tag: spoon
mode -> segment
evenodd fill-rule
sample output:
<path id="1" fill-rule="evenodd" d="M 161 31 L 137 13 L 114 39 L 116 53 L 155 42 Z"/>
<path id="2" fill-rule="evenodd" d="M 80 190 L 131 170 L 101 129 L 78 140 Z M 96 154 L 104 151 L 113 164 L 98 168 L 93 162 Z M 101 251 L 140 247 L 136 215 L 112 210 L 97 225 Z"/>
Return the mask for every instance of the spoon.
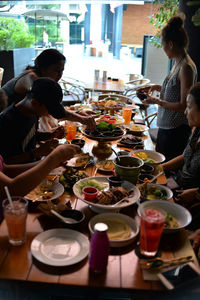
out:
<path id="1" fill-rule="evenodd" d="M 77 221 L 73 219 L 68 217 L 64 217 L 57 212 L 55 210 L 51 209 L 51 213 L 53 214 L 67 224 L 75 224 Z"/>
<path id="2" fill-rule="evenodd" d="M 112 148 L 111 149 L 115 154 L 117 158 L 117 159 L 120 163 L 120 157 L 116 151 Z"/>
<path id="3" fill-rule="evenodd" d="M 150 183 L 154 181 L 156 179 L 165 172 L 163 172 L 163 171 L 159 173 L 150 180 L 147 182 L 142 183 L 142 184 L 136 186 L 139 188 L 145 185 L 146 184 Z"/>

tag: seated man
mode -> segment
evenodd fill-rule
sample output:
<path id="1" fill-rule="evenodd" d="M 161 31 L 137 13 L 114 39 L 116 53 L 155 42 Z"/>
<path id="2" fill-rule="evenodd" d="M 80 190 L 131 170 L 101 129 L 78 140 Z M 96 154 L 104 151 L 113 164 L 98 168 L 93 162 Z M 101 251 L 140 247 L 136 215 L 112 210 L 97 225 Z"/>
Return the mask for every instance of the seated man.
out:
<path id="1" fill-rule="evenodd" d="M 13 104 L 6 108 L 0 115 L 0 136 L 1 140 L 0 147 L 0 153 L 7 163 L 22 163 L 29 162 L 47 155 L 57 146 L 58 141 L 53 138 L 63 138 L 64 131 L 63 127 L 59 127 L 50 132 L 38 132 L 38 117 L 50 115 L 57 119 L 67 120 L 79 122 L 88 125 L 91 129 L 95 129 L 95 122 L 93 118 L 89 116 L 84 116 L 68 111 L 66 111 L 61 103 L 63 95 L 62 90 L 58 83 L 51 79 L 44 77 L 42 77 L 35 80 L 30 91 L 23 100 L 16 104 Z M 48 140 L 37 148 L 36 145 L 39 141 L 43 141 Z"/>

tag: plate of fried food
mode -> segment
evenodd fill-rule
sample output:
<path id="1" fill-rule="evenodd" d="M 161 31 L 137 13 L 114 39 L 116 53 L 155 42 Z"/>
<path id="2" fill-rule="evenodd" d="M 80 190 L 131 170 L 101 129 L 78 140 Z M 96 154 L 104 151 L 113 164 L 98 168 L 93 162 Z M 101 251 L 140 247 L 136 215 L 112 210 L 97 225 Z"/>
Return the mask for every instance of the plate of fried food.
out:
<path id="1" fill-rule="evenodd" d="M 126 129 L 128 134 L 141 135 L 146 131 L 149 129 L 146 125 L 138 124 L 130 124 Z"/>
<path id="2" fill-rule="evenodd" d="M 25 198 L 34 202 L 50 201 L 55 199 L 59 197 L 64 193 L 64 189 L 63 185 L 58 182 L 53 181 L 44 179 L 35 189 L 34 189 L 25 196 Z"/>
<path id="3" fill-rule="evenodd" d="M 140 196 L 140 192 L 138 188 L 130 182 L 126 181 L 122 181 L 122 185 L 115 187 L 109 187 L 109 182 L 107 177 L 103 176 L 99 177 L 98 176 L 94 177 L 90 177 L 82 179 L 75 183 L 73 187 L 73 191 L 76 197 L 89 205 L 92 210 L 98 213 L 103 212 L 113 211 L 117 211 L 123 208 L 131 205 L 135 203 L 139 200 Z M 85 187 L 91 187 L 97 189 L 98 193 L 94 200 L 90 201 L 85 199 L 83 192 L 82 192 Z"/>
<path id="4" fill-rule="evenodd" d="M 67 167 L 80 168 L 84 168 L 90 163 L 92 163 L 92 157 L 88 154 L 90 153 L 81 153 L 79 154 L 68 161 L 66 165 Z"/>
<path id="5" fill-rule="evenodd" d="M 93 217 L 88 224 L 90 232 L 92 235 L 94 231 L 94 227 L 96 223 L 101 222 L 105 223 L 108 227 L 108 231 L 107 231 L 109 242 L 111 247 L 123 247 L 132 244 L 135 239 L 139 231 L 139 226 L 135 220 L 135 219 L 123 214 L 109 213 L 102 213 L 104 214 L 99 214 Z"/>

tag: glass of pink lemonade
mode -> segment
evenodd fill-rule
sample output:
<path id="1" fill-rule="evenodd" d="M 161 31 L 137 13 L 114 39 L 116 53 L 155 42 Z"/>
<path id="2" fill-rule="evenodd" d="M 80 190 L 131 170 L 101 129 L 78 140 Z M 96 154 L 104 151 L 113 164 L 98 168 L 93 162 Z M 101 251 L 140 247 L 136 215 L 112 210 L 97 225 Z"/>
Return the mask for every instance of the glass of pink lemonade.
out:
<path id="1" fill-rule="evenodd" d="M 6 221 L 8 230 L 8 235 L 10 244 L 17 246 L 18 245 L 22 245 L 26 240 L 26 224 L 27 214 L 28 200 L 22 197 L 12 197 L 13 207 L 11 205 L 8 199 L 3 200 L 3 207 L 4 217 Z"/>
<path id="2" fill-rule="evenodd" d="M 158 210 L 154 208 L 147 208 L 141 210 L 141 217 L 140 238 L 140 251 L 142 255 L 149 256 L 154 256 L 157 252 L 161 237 L 163 230 L 166 217 L 166 213 L 160 210 Z"/>

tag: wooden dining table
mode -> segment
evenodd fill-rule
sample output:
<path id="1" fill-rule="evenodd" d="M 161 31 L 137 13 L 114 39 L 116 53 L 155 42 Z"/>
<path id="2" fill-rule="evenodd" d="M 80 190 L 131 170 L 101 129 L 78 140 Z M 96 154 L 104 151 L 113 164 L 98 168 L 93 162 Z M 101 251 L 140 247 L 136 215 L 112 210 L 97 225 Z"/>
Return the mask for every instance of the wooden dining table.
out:
<path id="1" fill-rule="evenodd" d="M 93 299 L 103 293 L 107 295 L 111 295 L 109 299 L 131 299 L 137 295 L 143 298 L 139 299 L 149 299 L 150 295 L 158 296 L 166 293 L 165 289 L 158 280 L 144 280 L 144 275 L 140 265 L 140 260 L 136 253 L 138 239 L 129 246 L 115 248 L 111 248 L 106 272 L 100 274 L 96 274 L 89 270 L 88 256 L 77 264 L 63 267 L 55 267 L 46 265 L 36 260 L 32 255 L 30 249 L 31 243 L 36 236 L 45 230 L 62 227 L 61 223 L 55 218 L 46 215 L 37 210 L 28 213 L 27 222 L 27 239 L 24 245 L 18 246 L 13 246 L 9 244 L 8 239 L 7 227 L 4 220 L 0 226 L 0 279 L 9 282 L 17 282 L 22 288 L 28 285 L 30 293 L 32 285 L 38 287 L 42 291 L 48 291 L 48 293 L 58 293 L 55 295 L 68 295 L 69 291 L 74 295 L 85 295 L 85 298 L 79 299 Z M 195 257 L 193 251 L 187 238 L 186 232 L 183 230 L 174 235 L 164 236 L 161 243 L 162 257 L 168 259 L 191 253 Z M 82 211 L 85 215 L 84 221 L 78 226 L 73 229 L 81 232 L 90 238 L 88 227 L 88 222 L 96 213 L 90 209 L 86 203 L 78 199 L 71 193 L 70 199 L 71 207 Z M 137 208 L 137 203 L 130 206 L 122 209 L 121 208 L 120 213 L 128 215 L 135 219 Z M 147 149 L 154 149 L 154 146 L 147 132 L 143 137 L 144 141 L 144 147 Z M 85 138 L 86 142 L 83 151 L 91 153 L 92 148 L 97 142 Z M 90 177 L 94 174 L 95 166 L 89 166 L 86 171 Z M 166 184 L 166 179 L 164 175 L 157 178 L 157 183 Z M 70 195 L 65 193 L 60 199 L 60 201 L 67 201 Z M 116 141 L 111 144 L 115 149 L 119 150 Z M 96 176 L 101 176 L 97 172 Z M 115 158 L 114 154 L 110 157 Z"/>
<path id="2" fill-rule="evenodd" d="M 93 92 L 106 93 L 110 93 L 123 94 L 124 90 L 124 84 L 123 80 L 118 79 L 116 82 L 116 80 L 108 79 L 104 81 L 101 79 L 97 80 L 99 81 L 94 81 L 96 80 L 87 83 L 86 81 L 85 84 L 85 91 L 88 92 Z"/>

